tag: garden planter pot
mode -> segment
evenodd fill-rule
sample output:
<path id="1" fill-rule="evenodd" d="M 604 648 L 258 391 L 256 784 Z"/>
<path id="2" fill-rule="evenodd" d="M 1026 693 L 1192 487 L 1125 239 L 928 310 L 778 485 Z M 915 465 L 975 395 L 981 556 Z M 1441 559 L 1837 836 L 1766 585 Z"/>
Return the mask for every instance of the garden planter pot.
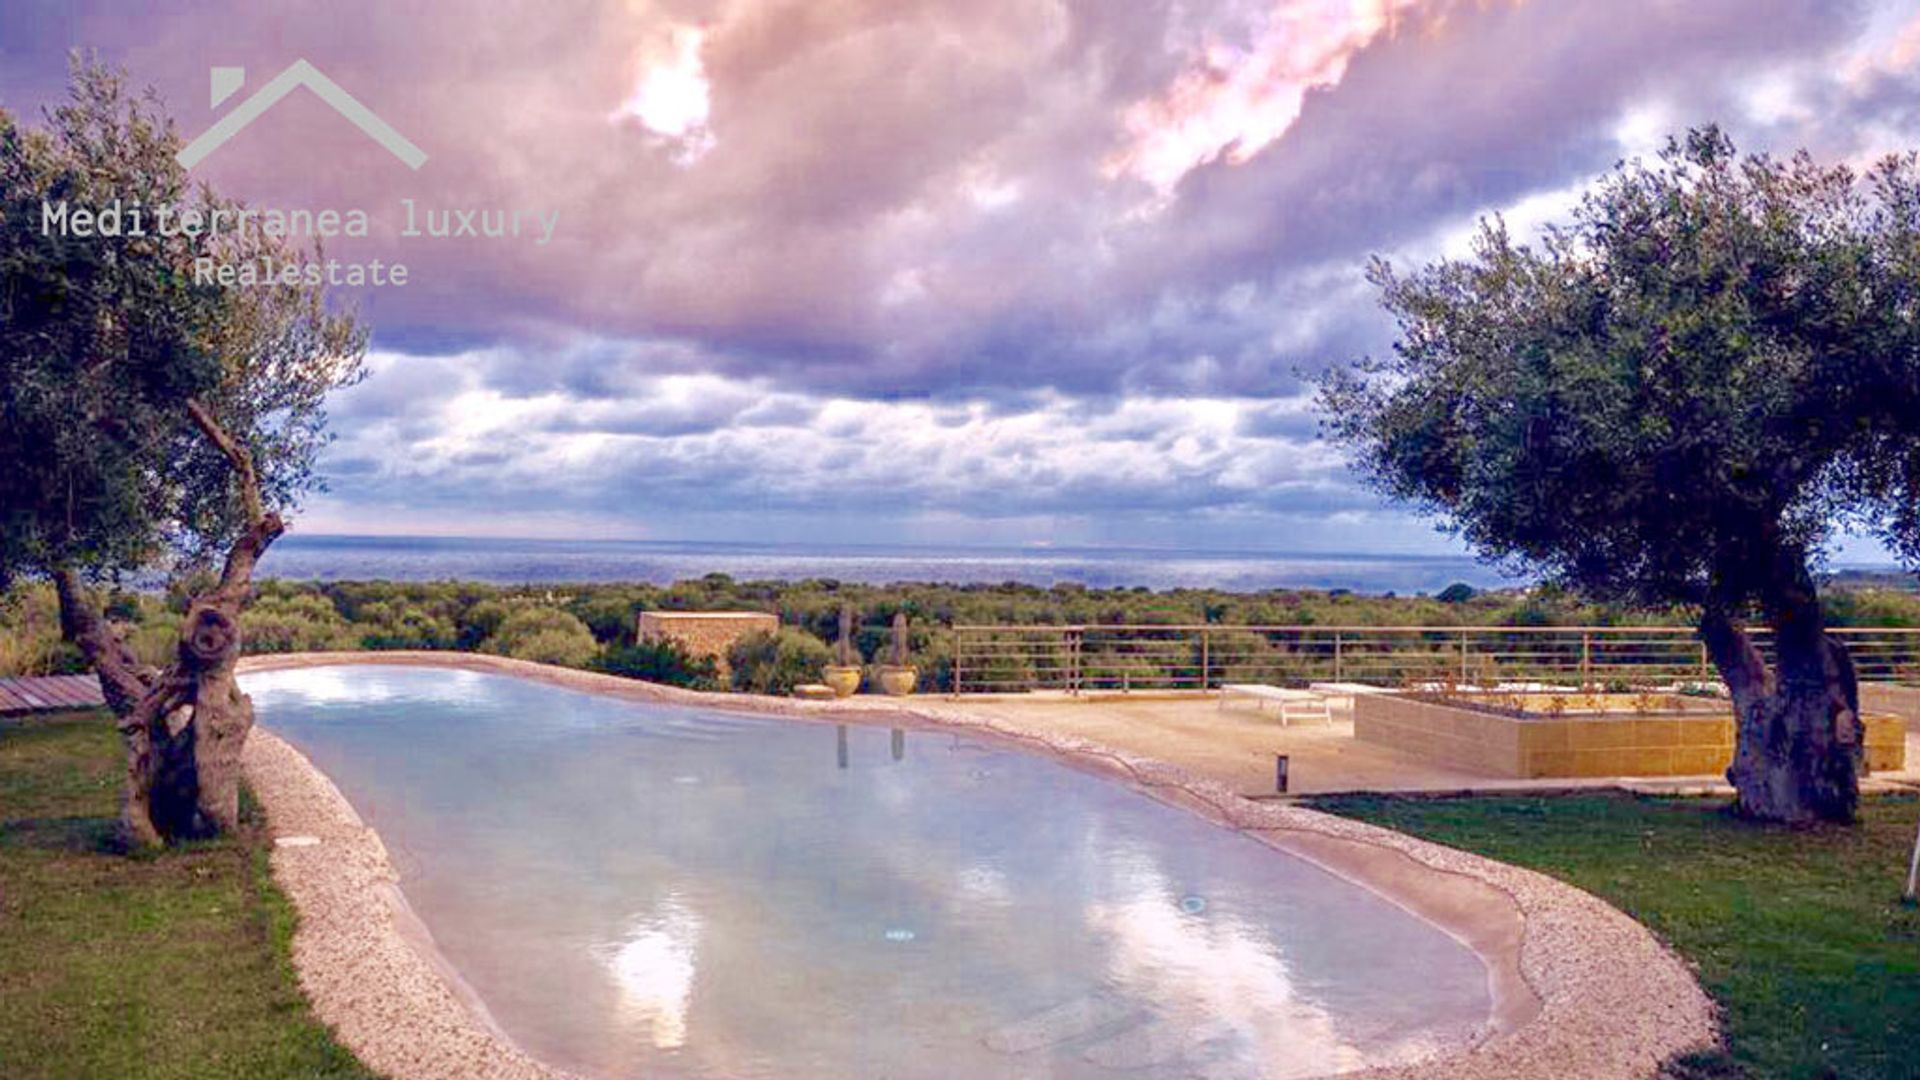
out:
<path id="1" fill-rule="evenodd" d="M 862 679 L 862 669 L 857 666 L 828 665 L 825 669 L 823 679 L 826 685 L 832 688 L 838 697 L 847 697 L 855 693 L 860 687 Z"/>
<path id="2" fill-rule="evenodd" d="M 917 668 L 910 666 L 894 666 L 890 665 L 880 668 L 879 681 L 883 692 L 891 696 L 906 696 L 912 694 L 917 682 Z"/>

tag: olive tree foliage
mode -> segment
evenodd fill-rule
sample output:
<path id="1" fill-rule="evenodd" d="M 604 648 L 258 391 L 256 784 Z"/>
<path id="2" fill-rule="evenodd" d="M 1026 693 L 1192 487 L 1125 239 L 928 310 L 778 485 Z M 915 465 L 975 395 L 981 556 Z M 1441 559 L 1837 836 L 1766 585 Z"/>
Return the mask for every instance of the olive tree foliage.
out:
<path id="1" fill-rule="evenodd" d="M 1710 126 L 1671 142 L 1656 161 L 1623 163 L 1595 186 L 1567 221 L 1532 244 L 1517 243 L 1499 220 L 1483 224 L 1471 255 L 1403 274 L 1376 259 L 1369 274 L 1399 329 L 1392 356 L 1333 370 L 1320 383 L 1326 427 L 1380 491 L 1430 512 L 1486 557 L 1569 586 L 1595 600 L 1696 607 L 1702 639 L 1728 685 L 1738 716 L 1738 744 L 1730 775 L 1746 812 L 1779 820 L 1850 819 L 1855 811 L 1862 736 L 1852 669 L 1842 645 L 1824 631 L 1814 572 L 1839 528 L 1877 532 L 1907 564 L 1920 563 L 1920 181 L 1912 155 L 1890 158 L 1863 174 L 1808 157 L 1740 156 L 1724 133 Z M 1764 659 L 1751 629 L 1770 623 L 1775 655 Z"/>
<path id="2" fill-rule="evenodd" d="M 252 721 L 251 707 L 232 679 L 241 611 L 258 558 L 285 528 L 284 516 L 315 485 L 314 458 L 325 441 L 324 397 L 361 376 L 366 334 L 352 316 L 332 312 L 319 288 L 224 288 L 195 282 L 194 259 L 303 261 L 311 256 L 256 231 L 159 236 L 155 208 L 237 209 L 205 187 L 195 188 L 173 158 L 180 142 L 155 99 L 132 95 L 112 71 L 75 61 L 68 100 L 33 127 L 0 110 L 0 587 L 20 576 L 51 579 L 60 598 L 62 628 L 97 671 L 128 747 L 127 825 L 136 840 L 148 842 L 215 832 L 236 822 L 238 755 Z M 218 563 L 214 583 L 189 606 L 176 658 L 162 670 L 140 663 L 96 606 L 92 586 L 142 568 L 184 569 Z M 143 208 L 147 236 L 70 236 L 48 226 L 44 208 L 64 203 L 71 211 Z"/>

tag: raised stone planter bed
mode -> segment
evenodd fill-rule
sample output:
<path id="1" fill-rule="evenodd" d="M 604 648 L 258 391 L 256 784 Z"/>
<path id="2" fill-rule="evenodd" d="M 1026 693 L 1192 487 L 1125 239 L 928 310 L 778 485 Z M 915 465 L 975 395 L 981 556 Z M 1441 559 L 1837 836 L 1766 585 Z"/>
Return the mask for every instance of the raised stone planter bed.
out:
<path id="1" fill-rule="evenodd" d="M 1862 709 L 1871 712 L 1883 712 L 1899 715 L 1905 720 L 1910 730 L 1920 732 L 1920 687 L 1890 684 L 1863 684 L 1860 688 Z"/>
<path id="2" fill-rule="evenodd" d="M 1723 772 L 1731 759 L 1734 733 L 1732 715 L 1724 707 L 1663 699 L 1650 711 L 1633 711 L 1634 695 L 1571 695 L 1570 706 L 1586 706 L 1588 711 L 1567 710 L 1559 715 L 1530 714 L 1506 715 L 1496 711 L 1507 699 L 1481 701 L 1383 694 L 1359 696 L 1355 702 L 1354 737 L 1485 775 L 1519 779 L 1712 775 Z M 1897 771 L 1905 767 L 1905 722 L 1897 715 L 1872 713 L 1865 716 L 1867 760 L 1870 771 Z"/>

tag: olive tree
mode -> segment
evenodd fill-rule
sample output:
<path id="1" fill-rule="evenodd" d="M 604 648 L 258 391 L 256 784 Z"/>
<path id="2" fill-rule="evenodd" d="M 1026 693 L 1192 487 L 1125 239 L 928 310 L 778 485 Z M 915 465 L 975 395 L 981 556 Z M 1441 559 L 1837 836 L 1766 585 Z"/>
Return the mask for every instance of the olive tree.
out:
<path id="1" fill-rule="evenodd" d="M 0 587 L 20 576 L 51 579 L 59 598 L 62 628 L 96 670 L 128 751 L 124 822 L 135 842 L 151 843 L 218 832 L 237 823 L 240 754 L 254 717 L 235 680 L 242 610 L 257 561 L 285 528 L 284 514 L 316 483 L 311 465 L 324 440 L 323 398 L 360 375 L 366 334 L 351 316 L 330 311 L 319 288 L 222 288 L 195 280 L 194 259 L 309 258 L 274 237 L 243 233 L 160 236 L 150 218 L 142 236 L 70 235 L 48 225 L 44 206 L 101 209 L 235 209 L 203 187 L 195 190 L 173 158 L 180 143 L 154 100 L 129 95 L 117 74 L 76 62 L 68 101 L 32 128 L 0 110 Z M 143 665 L 95 603 L 91 586 L 135 570 L 218 564 L 212 585 L 191 600 L 173 659 L 162 670 Z"/>
<path id="2" fill-rule="evenodd" d="M 1532 244 L 1517 243 L 1498 220 L 1483 224 L 1471 255 L 1402 274 L 1376 259 L 1370 274 L 1399 330 L 1391 356 L 1334 369 L 1320 383 L 1326 428 L 1378 488 L 1433 515 L 1486 557 L 1605 601 L 1694 607 L 1704 647 L 1727 684 L 1737 716 L 1737 748 L 1728 774 L 1744 812 L 1777 821 L 1850 820 L 1856 811 L 1863 739 L 1851 661 L 1824 626 L 1814 571 L 1839 529 L 1876 531 L 1907 564 L 1920 559 L 1920 189 L 1912 156 L 1890 158 L 1864 174 L 1810 159 L 1741 156 L 1717 128 L 1672 141 L 1656 161 L 1623 163 L 1597 183 L 1565 223 Z M 1771 626 L 1771 658 L 1755 644 L 1760 622 Z"/>

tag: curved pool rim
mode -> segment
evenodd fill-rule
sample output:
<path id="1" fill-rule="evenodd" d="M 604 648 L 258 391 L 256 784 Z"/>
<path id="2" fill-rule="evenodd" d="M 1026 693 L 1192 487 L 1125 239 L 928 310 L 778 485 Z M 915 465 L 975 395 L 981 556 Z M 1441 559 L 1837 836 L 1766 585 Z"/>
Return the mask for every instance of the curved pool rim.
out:
<path id="1" fill-rule="evenodd" d="M 403 650 L 280 654 L 242 658 L 239 673 L 365 664 L 448 668 L 506 675 L 632 701 L 712 708 L 823 723 L 915 728 L 981 737 L 1103 777 L 1242 833 L 1370 891 L 1448 934 L 1475 953 L 1486 967 L 1491 1007 L 1484 1035 L 1471 1044 L 1413 1064 L 1364 1071 L 1370 1077 L 1646 1076 L 1671 1057 L 1718 1043 L 1717 1012 L 1686 964 L 1634 920 L 1591 895 L 1543 875 L 1375 826 L 1279 802 L 1255 801 L 1186 770 L 1068 736 L 1022 728 L 1004 719 L 916 709 L 911 698 L 855 698 L 826 702 L 696 691 L 485 654 Z M 248 777 L 269 818 L 275 878 L 303 916 L 294 940 L 295 966 L 319 1014 L 366 1063 L 401 1080 L 481 1071 L 502 1076 L 566 1076 L 516 1047 L 432 942 L 430 930 L 408 908 L 383 844 L 323 773 L 263 724 L 247 747 Z M 411 969 L 370 995 L 365 972 L 337 970 L 342 963 Z M 352 893 L 346 920 L 308 917 Z M 361 940 L 329 950 L 325 937 L 344 933 Z M 303 839 L 323 832 L 327 856 Z"/>

